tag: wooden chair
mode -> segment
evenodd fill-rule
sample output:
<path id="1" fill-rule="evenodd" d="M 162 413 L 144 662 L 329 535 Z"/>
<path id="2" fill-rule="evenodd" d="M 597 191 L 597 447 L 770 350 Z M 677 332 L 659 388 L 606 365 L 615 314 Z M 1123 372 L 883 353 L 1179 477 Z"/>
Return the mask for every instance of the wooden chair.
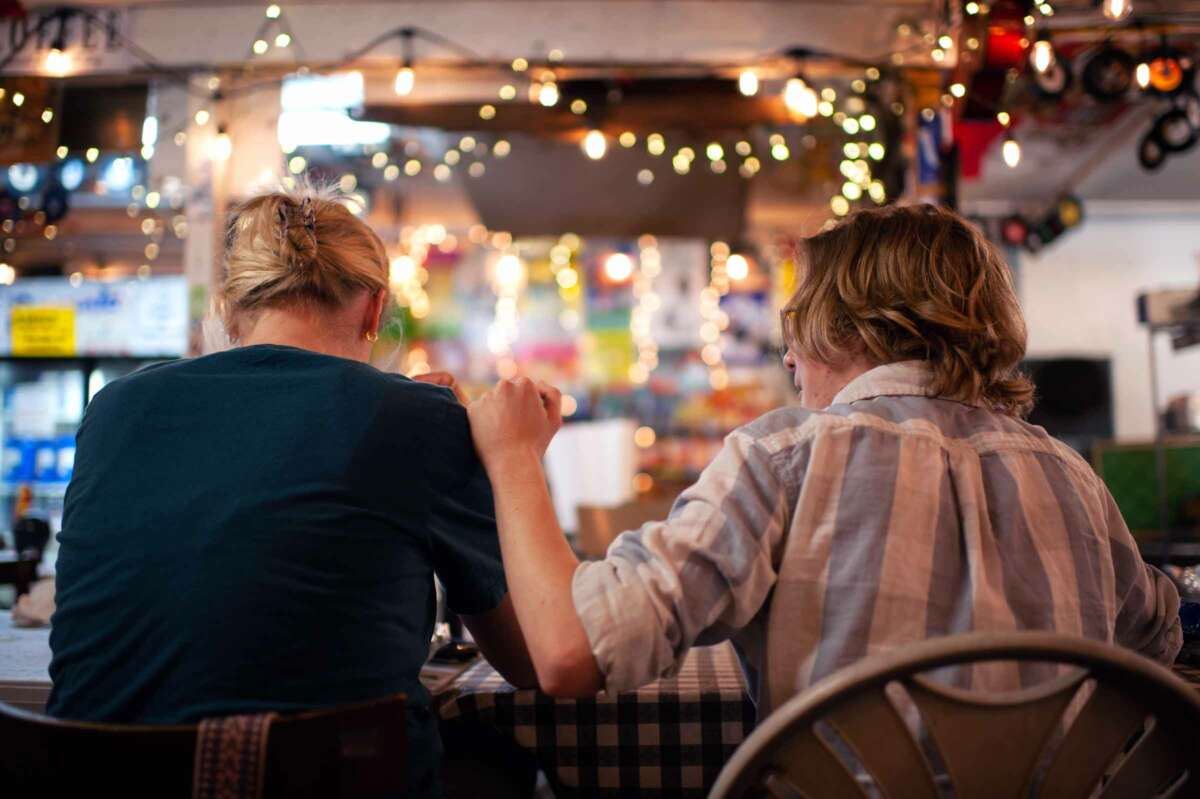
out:
<path id="1" fill-rule="evenodd" d="M 870 783 L 884 796 L 923 799 L 941 796 L 938 783 L 950 782 L 955 797 L 1135 797 L 1200 795 L 1200 694 L 1167 669 L 1128 650 L 1097 642 L 1047 633 L 1025 632 L 1006 634 L 975 633 L 931 640 L 860 662 L 826 678 L 778 708 L 742 745 L 723 769 L 710 795 L 712 799 L 759 796 L 824 798 L 865 797 Z M 967 691 L 931 681 L 924 673 L 947 665 L 1014 660 L 1066 664 L 1074 667 L 1054 679 L 1017 691 L 994 694 Z M 897 693 L 900 685 L 921 717 L 929 746 L 935 747 L 943 765 L 934 769 L 922 752 L 923 746 L 889 696 Z M 1092 692 L 1074 703 L 1079 712 L 1067 727 L 1064 714 L 1086 683 Z"/>
<path id="2" fill-rule="evenodd" d="M 6 796 L 66 796 L 183 797 L 192 796 L 200 725 L 121 725 L 63 721 L 0 704 L 0 793 Z M 262 781 L 263 797 L 402 797 L 407 760 L 403 694 L 365 703 L 277 716 L 269 727 Z"/>

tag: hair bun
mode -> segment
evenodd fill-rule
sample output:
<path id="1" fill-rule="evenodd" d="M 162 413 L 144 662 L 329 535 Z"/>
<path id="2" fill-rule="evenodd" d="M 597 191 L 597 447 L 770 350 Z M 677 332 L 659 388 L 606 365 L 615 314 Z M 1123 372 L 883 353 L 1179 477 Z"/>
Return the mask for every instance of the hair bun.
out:
<path id="1" fill-rule="evenodd" d="M 293 255 L 302 265 L 308 265 L 316 258 L 318 247 L 316 232 L 316 215 L 311 198 L 305 196 L 299 204 L 286 200 L 279 205 L 280 235 L 282 252 L 286 255 Z"/>

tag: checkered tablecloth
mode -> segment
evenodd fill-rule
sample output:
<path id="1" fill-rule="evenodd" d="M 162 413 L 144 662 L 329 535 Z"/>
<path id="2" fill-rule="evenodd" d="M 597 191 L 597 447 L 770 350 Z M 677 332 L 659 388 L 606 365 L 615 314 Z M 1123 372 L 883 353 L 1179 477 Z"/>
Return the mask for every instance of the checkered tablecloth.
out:
<path id="1" fill-rule="evenodd" d="M 484 661 L 465 671 L 437 701 L 443 721 L 471 721 L 491 726 L 532 753 L 558 793 L 592 797 L 645 796 L 704 796 L 725 762 L 755 726 L 755 710 L 731 645 L 691 649 L 678 675 L 630 692 L 585 699 L 554 699 L 533 690 L 514 688 Z"/>

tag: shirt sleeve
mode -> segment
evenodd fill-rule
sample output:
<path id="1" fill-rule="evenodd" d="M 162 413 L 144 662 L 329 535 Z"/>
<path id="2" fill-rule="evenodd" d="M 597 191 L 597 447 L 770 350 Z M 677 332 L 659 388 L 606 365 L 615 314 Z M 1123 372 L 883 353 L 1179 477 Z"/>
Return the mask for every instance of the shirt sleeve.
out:
<path id="1" fill-rule="evenodd" d="M 760 609 L 776 580 L 773 554 L 790 517 L 790 502 L 767 453 L 747 434 L 735 430 L 696 483 L 682 494 L 665 522 L 649 523 L 636 532 L 625 532 L 614 541 L 603 561 L 581 563 L 573 578 L 573 600 L 609 692 L 628 690 L 677 672 L 688 649 L 695 643 L 716 644 L 748 624 Z"/>
<path id="2" fill-rule="evenodd" d="M 1173 663 L 1182 646 L 1182 627 L 1179 614 L 1180 599 L 1174 583 L 1159 570 L 1143 562 L 1135 541 L 1129 531 L 1111 494 L 1102 487 L 1105 496 L 1107 518 L 1113 551 L 1117 601 L 1114 635 L 1116 643 L 1135 650 L 1147 657 L 1165 664 Z"/>
<path id="3" fill-rule="evenodd" d="M 473 615 L 492 610 L 501 602 L 507 591 L 502 562 L 491 485 L 473 447 L 466 410 L 446 391 L 446 399 L 438 403 L 442 420 L 441 424 L 431 425 L 426 455 L 430 480 L 431 502 L 428 522 L 434 569 L 446 590 L 447 606 L 456 614 Z"/>

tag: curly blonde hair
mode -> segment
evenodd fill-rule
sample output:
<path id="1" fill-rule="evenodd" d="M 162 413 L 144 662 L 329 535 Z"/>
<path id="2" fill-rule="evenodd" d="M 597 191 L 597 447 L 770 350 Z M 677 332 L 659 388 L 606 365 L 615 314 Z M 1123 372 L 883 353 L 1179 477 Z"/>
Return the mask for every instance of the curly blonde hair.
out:
<path id="1" fill-rule="evenodd" d="M 994 246 L 976 228 L 955 213 L 930 205 L 890 206 L 856 212 L 837 225 L 804 241 L 798 288 L 783 310 L 784 339 L 804 358 L 835 365 L 860 348 L 868 358 L 880 364 L 918 359 L 929 363 L 934 375 L 932 390 L 936 396 L 985 405 L 1006 415 L 1024 416 L 1032 406 L 1034 386 L 1017 370 L 1026 348 L 1026 328 L 1007 264 Z"/>
<path id="2" fill-rule="evenodd" d="M 388 262 L 384 245 L 376 233 L 348 209 L 346 200 L 333 191 L 304 185 L 294 190 L 270 192 L 254 196 L 234 208 L 228 215 L 225 234 L 224 278 L 217 295 L 218 312 L 232 340 L 239 340 L 239 323 L 258 310 L 295 302 L 335 309 L 359 291 L 376 292 L 388 286 Z"/>

